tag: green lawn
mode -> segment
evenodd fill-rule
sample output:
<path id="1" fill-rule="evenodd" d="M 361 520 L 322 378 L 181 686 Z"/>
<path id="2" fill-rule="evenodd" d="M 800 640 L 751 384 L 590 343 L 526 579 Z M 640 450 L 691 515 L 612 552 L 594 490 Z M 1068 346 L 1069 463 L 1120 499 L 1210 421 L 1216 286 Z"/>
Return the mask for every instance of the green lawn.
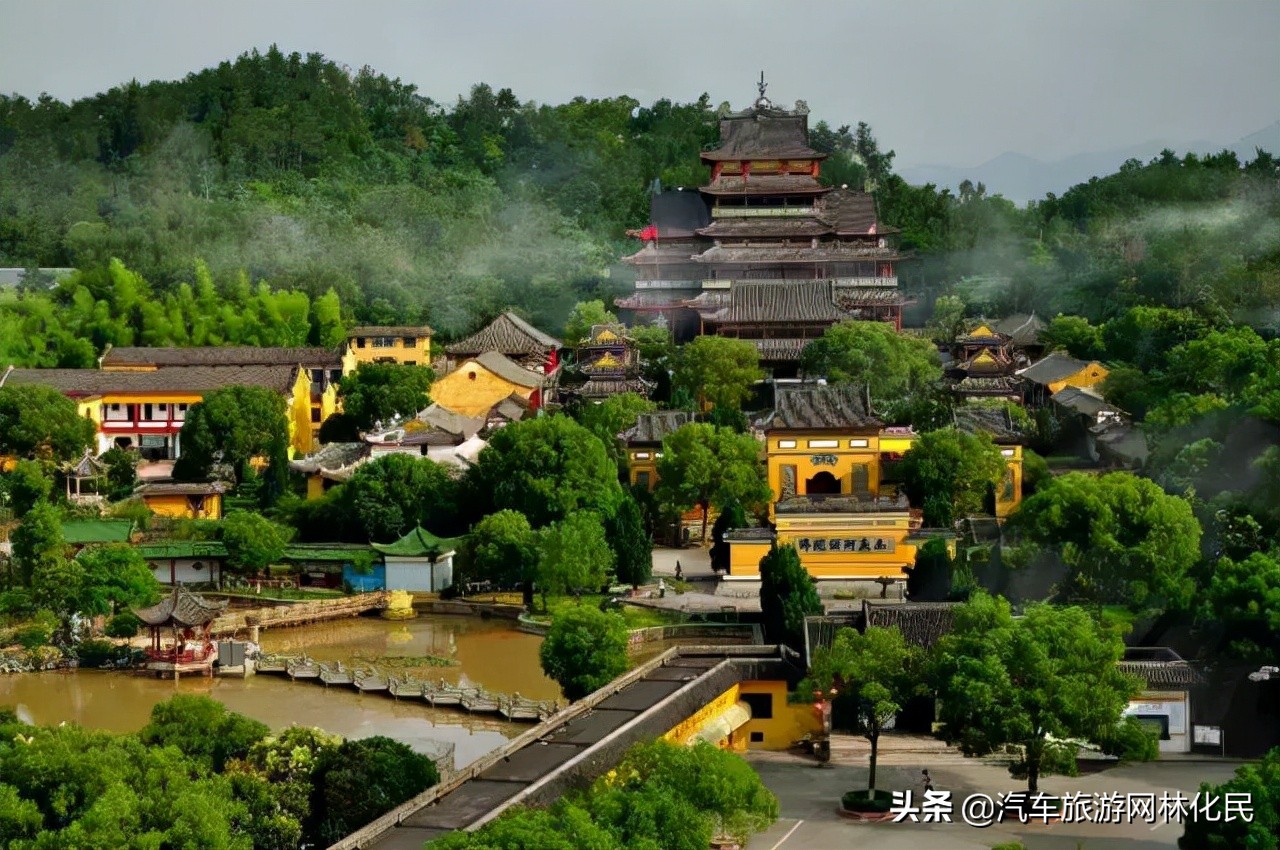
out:
<path id="1" fill-rule="evenodd" d="M 342 590 L 332 589 L 308 588 L 267 588 L 260 593 L 248 592 L 218 591 L 219 595 L 234 598 L 267 601 L 304 601 L 339 598 L 345 595 Z"/>
<path id="2" fill-rule="evenodd" d="M 673 624 L 683 622 L 685 618 L 681 615 L 670 612 L 635 606 L 623 605 L 619 609 L 629 629 L 635 629 Z M 540 622 L 551 622 L 558 612 L 576 605 L 590 606 L 598 608 L 603 601 L 610 597 L 600 594 L 585 594 L 579 597 L 548 597 L 548 611 L 544 613 L 536 613 L 532 615 L 533 619 Z"/>

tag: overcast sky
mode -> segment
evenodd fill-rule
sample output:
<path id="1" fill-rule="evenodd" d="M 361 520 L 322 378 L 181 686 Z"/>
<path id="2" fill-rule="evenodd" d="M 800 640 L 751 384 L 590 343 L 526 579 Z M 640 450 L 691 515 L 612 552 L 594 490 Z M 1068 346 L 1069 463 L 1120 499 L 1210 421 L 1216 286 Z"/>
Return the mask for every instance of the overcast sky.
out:
<path id="1" fill-rule="evenodd" d="M 287 51 L 318 51 L 355 69 L 365 64 L 417 85 L 421 93 L 448 103 L 478 81 L 512 88 L 521 99 L 558 103 L 578 95 L 594 97 L 629 94 L 646 103 L 661 97 L 690 101 L 703 92 L 741 109 L 755 96 L 754 81 L 763 69 L 776 104 L 806 99 L 815 117 L 843 124 L 866 120 L 902 166 L 936 163 L 973 166 L 1008 149 L 1047 159 L 1152 141 L 1228 143 L 1280 120 L 1280 3 L 1275 0 L 1144 0 L 1022 0 L 1018 2 L 881 0 L 870 2 L 611 0 L 340 2 L 69 0 L 0 0 L 0 90 L 68 99 L 89 95 L 128 80 L 171 79 L 274 42 Z"/>

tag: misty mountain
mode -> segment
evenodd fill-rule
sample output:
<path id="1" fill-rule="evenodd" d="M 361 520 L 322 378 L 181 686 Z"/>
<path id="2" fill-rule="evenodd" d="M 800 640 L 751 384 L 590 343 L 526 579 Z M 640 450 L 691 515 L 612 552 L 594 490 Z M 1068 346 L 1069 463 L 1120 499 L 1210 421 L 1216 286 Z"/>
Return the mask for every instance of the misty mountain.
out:
<path id="1" fill-rule="evenodd" d="M 954 191 L 964 179 L 984 183 L 989 194 L 1000 194 L 1020 204 L 1043 197 L 1050 192 L 1061 194 L 1072 186 L 1116 171 L 1122 163 L 1132 158 L 1147 162 L 1166 148 L 1179 152 L 1215 153 L 1225 149 L 1235 151 L 1242 161 L 1253 160 L 1257 147 L 1272 152 L 1280 151 L 1280 120 L 1268 127 L 1230 143 L 1201 140 L 1186 142 L 1155 140 L 1122 148 L 1078 154 L 1048 163 L 1017 152 L 1006 152 L 980 165 L 965 167 L 945 165 L 925 165 L 901 168 L 900 174 L 911 184 L 935 183 L 939 188 L 948 187 Z"/>

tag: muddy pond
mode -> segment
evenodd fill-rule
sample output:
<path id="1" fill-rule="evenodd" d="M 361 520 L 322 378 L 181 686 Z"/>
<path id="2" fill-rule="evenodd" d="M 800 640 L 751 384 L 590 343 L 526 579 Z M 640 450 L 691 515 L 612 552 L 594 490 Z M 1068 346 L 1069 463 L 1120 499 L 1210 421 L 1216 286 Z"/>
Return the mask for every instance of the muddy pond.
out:
<path id="1" fill-rule="evenodd" d="M 424 702 L 397 701 L 384 694 L 362 694 L 340 686 L 326 688 L 314 682 L 292 682 L 282 676 L 186 678 L 177 683 L 128 673 L 85 670 L 0 675 L 0 706 L 13 706 L 25 721 L 44 725 L 68 722 L 118 732 L 134 731 L 146 724 L 153 705 L 176 693 L 203 693 L 278 730 L 292 724 L 314 726 L 349 737 L 388 736 L 436 757 L 452 752 L 453 768 L 463 768 L 529 727 L 449 708 L 433 709 Z M 321 661 L 341 661 L 350 666 L 377 666 L 389 673 L 405 672 L 419 679 L 443 679 L 451 683 L 476 684 L 488 690 L 546 700 L 558 698 L 558 686 L 542 674 L 537 654 L 542 638 L 516 631 L 508 621 L 433 615 L 402 622 L 362 617 L 296 628 L 263 631 L 261 642 L 264 653 L 304 654 Z"/>

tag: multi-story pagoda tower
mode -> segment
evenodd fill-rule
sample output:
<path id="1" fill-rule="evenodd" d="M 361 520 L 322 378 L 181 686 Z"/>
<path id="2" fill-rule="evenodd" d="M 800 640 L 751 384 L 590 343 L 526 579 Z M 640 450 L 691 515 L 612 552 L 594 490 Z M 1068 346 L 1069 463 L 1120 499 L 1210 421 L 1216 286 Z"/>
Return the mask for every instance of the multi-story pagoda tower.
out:
<path id="1" fill-rule="evenodd" d="M 645 229 L 628 233 L 644 242 L 640 251 L 624 259 L 638 269 L 634 295 L 616 300 L 619 308 L 662 315 L 680 339 L 704 333 L 749 339 L 760 350 L 763 362 L 781 376 L 794 370 L 805 345 L 838 320 L 853 319 L 887 321 L 900 328 L 903 299 L 898 291 L 896 229 L 878 223 L 874 197 L 861 191 L 823 186 L 818 179 L 825 155 L 809 147 L 806 106 L 799 102 L 792 111 L 775 107 L 764 95 L 763 77 L 759 96 L 750 109 L 726 115 L 720 121 L 720 146 L 701 155 L 711 169 L 711 181 L 696 193 L 682 190 L 654 195 L 650 223 Z"/>

